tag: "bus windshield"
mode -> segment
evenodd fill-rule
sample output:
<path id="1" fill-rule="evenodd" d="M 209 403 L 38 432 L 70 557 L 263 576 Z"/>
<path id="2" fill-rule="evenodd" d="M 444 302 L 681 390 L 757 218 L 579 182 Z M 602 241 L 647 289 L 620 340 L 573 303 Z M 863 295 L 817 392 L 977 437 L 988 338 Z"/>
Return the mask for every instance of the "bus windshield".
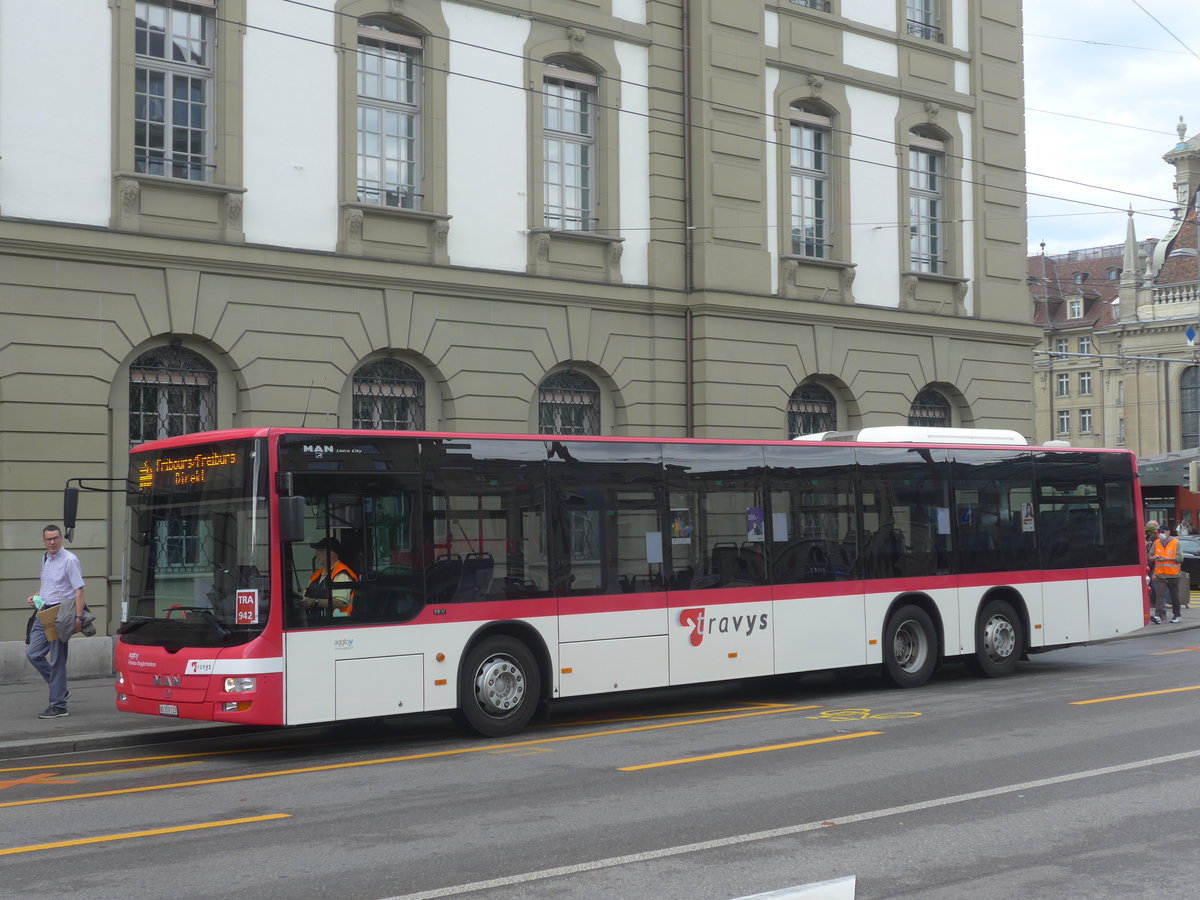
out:
<path id="1" fill-rule="evenodd" d="M 221 646 L 245 643 L 261 633 L 267 623 L 270 604 L 270 565 L 265 446 L 259 441 L 225 441 L 177 450 L 134 451 L 130 479 L 139 488 L 129 496 L 130 524 L 128 604 L 120 632 L 129 644 L 192 646 Z"/>

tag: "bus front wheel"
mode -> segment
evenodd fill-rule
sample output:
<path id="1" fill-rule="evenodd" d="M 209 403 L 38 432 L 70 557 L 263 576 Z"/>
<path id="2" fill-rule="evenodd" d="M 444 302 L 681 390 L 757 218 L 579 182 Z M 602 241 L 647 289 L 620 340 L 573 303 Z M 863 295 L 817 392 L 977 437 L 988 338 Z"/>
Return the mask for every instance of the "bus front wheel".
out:
<path id="1" fill-rule="evenodd" d="M 997 599 L 989 602 L 982 608 L 977 619 L 975 633 L 975 654 L 967 658 L 969 666 L 979 676 L 992 678 L 1005 677 L 1014 672 L 1023 650 L 1023 630 L 1021 620 L 1012 606 L 1006 601 Z"/>
<path id="2" fill-rule="evenodd" d="M 937 645 L 936 630 L 929 614 L 919 606 L 908 604 L 897 609 L 888 620 L 884 631 L 883 658 L 885 674 L 897 687 L 906 688 L 917 687 L 926 683 L 931 676 L 937 661 Z"/>
<path id="3" fill-rule="evenodd" d="M 533 655 L 525 644 L 515 638 L 500 635 L 487 638 L 472 648 L 465 661 L 460 689 L 460 711 L 465 724 L 472 730 L 485 737 L 505 736 L 521 730 L 532 718 L 540 697 L 540 674 Z"/>

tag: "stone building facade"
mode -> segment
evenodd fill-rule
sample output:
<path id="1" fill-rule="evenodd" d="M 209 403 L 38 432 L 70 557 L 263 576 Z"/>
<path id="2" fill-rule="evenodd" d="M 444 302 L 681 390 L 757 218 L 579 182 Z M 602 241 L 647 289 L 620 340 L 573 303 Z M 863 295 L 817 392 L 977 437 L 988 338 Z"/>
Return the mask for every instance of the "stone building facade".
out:
<path id="1" fill-rule="evenodd" d="M 1198 270 L 1197 193 L 1200 188 L 1200 135 L 1189 138 L 1181 117 L 1178 143 L 1162 157 L 1175 170 L 1173 193 L 1177 204 L 1164 237 L 1139 241 L 1130 217 L 1124 244 L 1028 258 L 1028 279 L 1035 320 L 1044 330 L 1035 365 L 1035 433 L 1038 440 L 1065 439 L 1078 446 L 1126 447 L 1145 459 L 1200 450 L 1200 274 Z M 1174 485 L 1146 485 L 1148 517 L 1173 522 L 1185 515 L 1200 525 L 1200 516 L 1192 513 L 1200 500 Z"/>
<path id="2" fill-rule="evenodd" d="M 503 0 L 116 0 L 0 5 L 0 407 L 0 641 L 19 642 L 37 566 L 40 526 L 61 516 L 61 491 L 68 478 L 121 478 L 131 442 L 200 429 L 273 424 L 516 433 L 545 432 L 781 439 L 802 431 L 915 421 L 1031 430 L 1030 351 L 1040 337 L 1025 302 L 1021 5 L 964 0 L 544 0 L 534 5 Z M 110 635 L 120 608 L 125 525 L 121 497 L 84 493 L 73 549 L 83 558 L 90 602 Z M 35 77 L 51 55 L 60 62 L 56 78 Z"/>

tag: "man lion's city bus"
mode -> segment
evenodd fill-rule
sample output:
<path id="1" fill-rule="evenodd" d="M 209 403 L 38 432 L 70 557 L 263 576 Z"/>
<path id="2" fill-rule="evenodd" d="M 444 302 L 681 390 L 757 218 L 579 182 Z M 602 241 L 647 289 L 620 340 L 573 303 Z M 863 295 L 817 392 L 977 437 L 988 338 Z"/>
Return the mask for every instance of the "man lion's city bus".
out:
<path id="1" fill-rule="evenodd" d="M 455 712 L 476 732 L 495 737 L 522 729 L 540 705 L 559 698 L 872 665 L 900 687 L 921 686 L 942 661 L 959 660 L 984 677 L 1007 676 L 1025 655 L 1112 637 L 1145 624 L 1144 555 L 1135 459 L 1129 452 L 1028 446 L 1015 433 L 881 429 L 866 441 L 832 433 L 794 442 L 488 435 L 264 428 L 194 434 L 140 445 L 130 452 L 128 576 L 115 658 L 117 707 L 130 712 L 234 723 L 289 725 L 438 711 Z M 337 547 L 352 575 L 349 616 L 302 600 L 319 560 L 316 545 Z"/>

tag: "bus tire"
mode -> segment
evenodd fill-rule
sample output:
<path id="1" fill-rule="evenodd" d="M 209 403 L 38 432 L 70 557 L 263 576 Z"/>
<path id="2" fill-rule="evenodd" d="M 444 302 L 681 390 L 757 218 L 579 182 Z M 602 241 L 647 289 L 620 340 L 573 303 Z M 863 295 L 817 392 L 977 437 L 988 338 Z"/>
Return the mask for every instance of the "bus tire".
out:
<path id="1" fill-rule="evenodd" d="M 919 606 L 908 604 L 898 608 L 888 620 L 884 630 L 883 651 L 883 661 L 885 674 L 896 687 L 909 688 L 921 686 L 929 680 L 938 660 L 936 630 L 929 614 Z"/>
<path id="2" fill-rule="evenodd" d="M 992 678 L 1005 677 L 1013 674 L 1024 648 L 1024 639 L 1022 622 L 1012 605 L 1004 600 L 996 599 L 984 604 L 977 618 L 975 632 L 975 653 L 968 658 L 968 665 L 978 676 Z"/>
<path id="3" fill-rule="evenodd" d="M 535 658 L 527 646 L 518 639 L 504 635 L 496 635 L 485 639 L 470 650 L 464 663 L 459 702 L 460 714 L 467 727 L 484 737 L 498 737 L 516 733 L 526 726 L 536 710 L 540 697 L 540 673 Z"/>

